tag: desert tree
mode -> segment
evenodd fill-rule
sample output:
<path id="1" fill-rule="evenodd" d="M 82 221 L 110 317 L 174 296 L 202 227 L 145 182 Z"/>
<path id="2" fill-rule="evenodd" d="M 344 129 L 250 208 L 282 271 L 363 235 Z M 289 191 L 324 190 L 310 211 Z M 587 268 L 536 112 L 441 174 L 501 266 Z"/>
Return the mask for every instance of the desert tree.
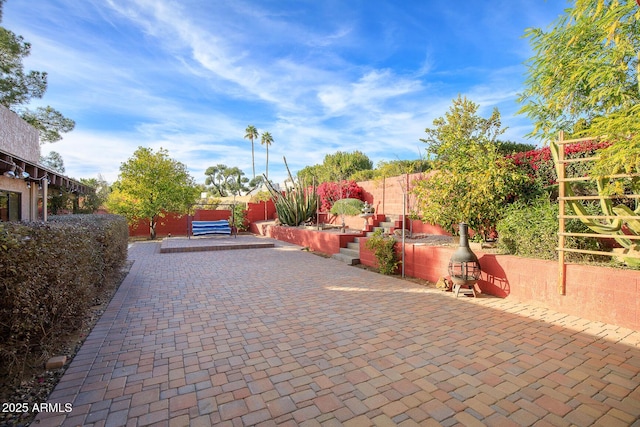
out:
<path id="1" fill-rule="evenodd" d="M 529 59 L 525 90 L 518 96 L 522 106 L 519 112 L 531 118 L 535 125 L 531 135 L 547 141 L 557 139 L 559 131 L 571 132 L 578 127 L 582 136 L 606 136 L 609 142 L 616 142 L 601 152 L 600 159 L 595 165 L 594 174 L 600 176 L 616 173 L 640 171 L 640 73 L 640 6 L 633 0 L 577 0 L 553 24 L 549 29 L 530 28 L 525 33 L 535 54 Z"/>
<path id="2" fill-rule="evenodd" d="M 184 164 L 169 157 L 168 151 L 161 148 L 156 152 L 146 147 L 139 147 L 130 159 L 120 165 L 119 179 L 115 182 L 107 200 L 107 206 L 110 212 L 125 216 L 130 224 L 142 219 L 148 219 L 150 228 L 150 239 L 156 239 L 156 226 L 159 220 L 168 213 L 186 214 L 198 198 L 198 189 Z"/>

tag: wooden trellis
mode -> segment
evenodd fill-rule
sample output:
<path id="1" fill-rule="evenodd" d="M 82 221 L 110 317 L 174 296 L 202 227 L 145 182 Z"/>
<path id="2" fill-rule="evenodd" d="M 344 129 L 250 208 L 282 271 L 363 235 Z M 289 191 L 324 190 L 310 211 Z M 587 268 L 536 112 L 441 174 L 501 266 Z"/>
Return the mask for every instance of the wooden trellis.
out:
<path id="1" fill-rule="evenodd" d="M 619 253 L 570 248 L 566 248 L 566 237 L 576 237 L 606 239 L 622 238 L 632 240 L 640 239 L 640 235 L 632 235 L 589 233 L 571 233 L 566 231 L 566 220 L 584 218 L 604 221 L 613 219 L 626 220 L 638 220 L 639 216 L 607 215 L 566 215 L 567 201 L 581 202 L 590 200 L 611 199 L 640 199 L 640 194 L 626 194 L 611 196 L 602 195 L 592 196 L 579 196 L 567 194 L 565 183 L 585 181 L 592 179 L 586 176 L 580 177 L 566 177 L 566 165 L 571 163 L 590 162 L 597 160 L 598 156 L 566 159 L 564 147 L 569 144 L 588 141 L 592 141 L 597 138 L 590 137 L 577 139 L 564 140 L 564 132 L 560 132 L 558 143 L 559 148 L 556 168 L 558 176 L 559 192 L 559 214 L 558 249 L 558 293 L 564 296 L 566 292 L 566 253 L 570 252 L 595 255 L 614 256 L 619 256 Z M 622 179 L 640 176 L 639 172 L 632 174 L 619 174 L 606 176 L 610 179 Z M 640 258 L 637 254 L 629 254 L 624 257 Z"/>

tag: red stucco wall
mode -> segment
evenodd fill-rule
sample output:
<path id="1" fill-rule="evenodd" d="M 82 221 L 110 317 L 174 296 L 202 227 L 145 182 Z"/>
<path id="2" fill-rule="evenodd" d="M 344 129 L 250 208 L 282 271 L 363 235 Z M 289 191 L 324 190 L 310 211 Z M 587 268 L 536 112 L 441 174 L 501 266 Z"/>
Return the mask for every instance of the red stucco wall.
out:
<path id="1" fill-rule="evenodd" d="M 520 302 L 539 304 L 567 314 L 638 330 L 640 326 L 640 298 L 636 295 L 640 290 L 640 275 L 637 271 L 587 265 L 571 264 L 566 266 L 566 285 L 565 296 L 558 293 L 558 262 L 552 261 L 486 253 L 480 250 L 475 252 L 479 259 L 483 272 L 478 287 L 483 293 L 513 299 Z M 412 277 L 416 277 L 435 282 L 441 277 L 447 276 L 448 262 L 456 248 L 407 244 L 405 252 L 405 275 Z M 366 237 L 360 240 L 360 262 L 371 267 L 376 265 L 375 256 L 365 247 Z M 400 257 L 400 248 L 396 251 Z"/>
<path id="2" fill-rule="evenodd" d="M 409 216 L 415 205 L 415 197 L 410 194 L 416 180 L 424 179 L 429 173 L 416 173 L 376 180 L 357 182 L 363 188 L 364 200 L 372 204 L 377 214 L 397 217 L 401 217 L 404 211 Z M 425 224 L 418 220 L 407 221 L 407 226 L 413 233 L 436 234 L 449 234 L 448 231 L 437 225 Z M 406 200 L 403 211 L 403 198 L 406 198 Z"/>
<path id="3" fill-rule="evenodd" d="M 346 247 L 348 242 L 353 242 L 356 237 L 362 236 L 362 234 L 344 234 L 333 232 L 320 232 L 311 230 L 307 230 L 293 227 L 277 226 L 267 226 L 265 236 L 279 240 L 310 248 L 312 250 L 326 254 L 332 254 L 339 253 L 341 247 Z"/>
<path id="4" fill-rule="evenodd" d="M 228 220 L 231 214 L 229 210 L 196 210 L 190 218 L 186 215 L 178 215 L 171 213 L 165 214 L 165 218 L 160 218 L 156 227 L 156 231 L 157 237 L 164 237 L 170 234 L 173 236 L 187 236 L 190 221 L 201 221 Z M 149 222 L 146 220 L 141 220 L 136 224 L 129 227 L 129 235 L 137 237 L 149 237 Z"/>

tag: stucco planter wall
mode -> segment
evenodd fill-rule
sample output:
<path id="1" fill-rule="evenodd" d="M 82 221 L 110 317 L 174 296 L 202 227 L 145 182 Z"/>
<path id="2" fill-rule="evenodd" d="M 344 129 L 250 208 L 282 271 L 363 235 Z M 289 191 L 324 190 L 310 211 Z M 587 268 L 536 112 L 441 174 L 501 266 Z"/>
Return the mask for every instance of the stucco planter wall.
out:
<path id="1" fill-rule="evenodd" d="M 481 280 L 477 283 L 483 293 L 527 303 L 538 304 L 571 315 L 633 329 L 640 330 L 640 299 L 637 294 L 640 289 L 640 275 L 638 271 L 588 265 L 570 264 L 566 266 L 566 295 L 558 294 L 558 265 L 556 261 L 526 258 L 475 251 L 483 271 Z M 405 244 L 405 272 L 407 276 L 420 278 L 434 282 L 440 277 L 447 275 L 447 265 L 456 247 L 429 246 L 417 244 Z M 365 245 L 366 238 L 360 240 L 361 263 L 370 266 L 375 266 L 375 258 Z"/>
<path id="2" fill-rule="evenodd" d="M 334 232 L 308 230 L 296 227 L 278 226 L 268 226 L 266 232 L 266 236 L 279 240 L 295 244 L 303 247 L 307 247 L 315 251 L 327 254 L 332 254 L 339 253 L 341 247 L 346 247 L 347 243 L 354 241 L 356 237 L 362 236 L 362 233 L 358 234 L 345 234 Z"/>

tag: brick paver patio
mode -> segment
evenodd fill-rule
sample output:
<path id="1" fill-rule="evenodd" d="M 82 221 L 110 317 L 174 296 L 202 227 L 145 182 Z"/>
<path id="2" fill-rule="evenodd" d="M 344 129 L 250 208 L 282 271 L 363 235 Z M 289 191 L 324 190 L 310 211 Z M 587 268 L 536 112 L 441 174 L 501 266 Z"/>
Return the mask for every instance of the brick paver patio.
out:
<path id="1" fill-rule="evenodd" d="M 277 242 L 275 248 L 160 254 L 160 243 L 142 242 L 130 248 L 130 258 L 135 261 L 130 273 L 49 399 L 50 403 L 72 403 L 71 413 L 40 413 L 37 426 L 207 426 L 282 425 L 327 426 L 410 425 L 569 426 L 640 426 L 640 333 L 490 296 L 458 299 L 447 293 L 353 267 L 303 251 L 299 247 Z"/>

